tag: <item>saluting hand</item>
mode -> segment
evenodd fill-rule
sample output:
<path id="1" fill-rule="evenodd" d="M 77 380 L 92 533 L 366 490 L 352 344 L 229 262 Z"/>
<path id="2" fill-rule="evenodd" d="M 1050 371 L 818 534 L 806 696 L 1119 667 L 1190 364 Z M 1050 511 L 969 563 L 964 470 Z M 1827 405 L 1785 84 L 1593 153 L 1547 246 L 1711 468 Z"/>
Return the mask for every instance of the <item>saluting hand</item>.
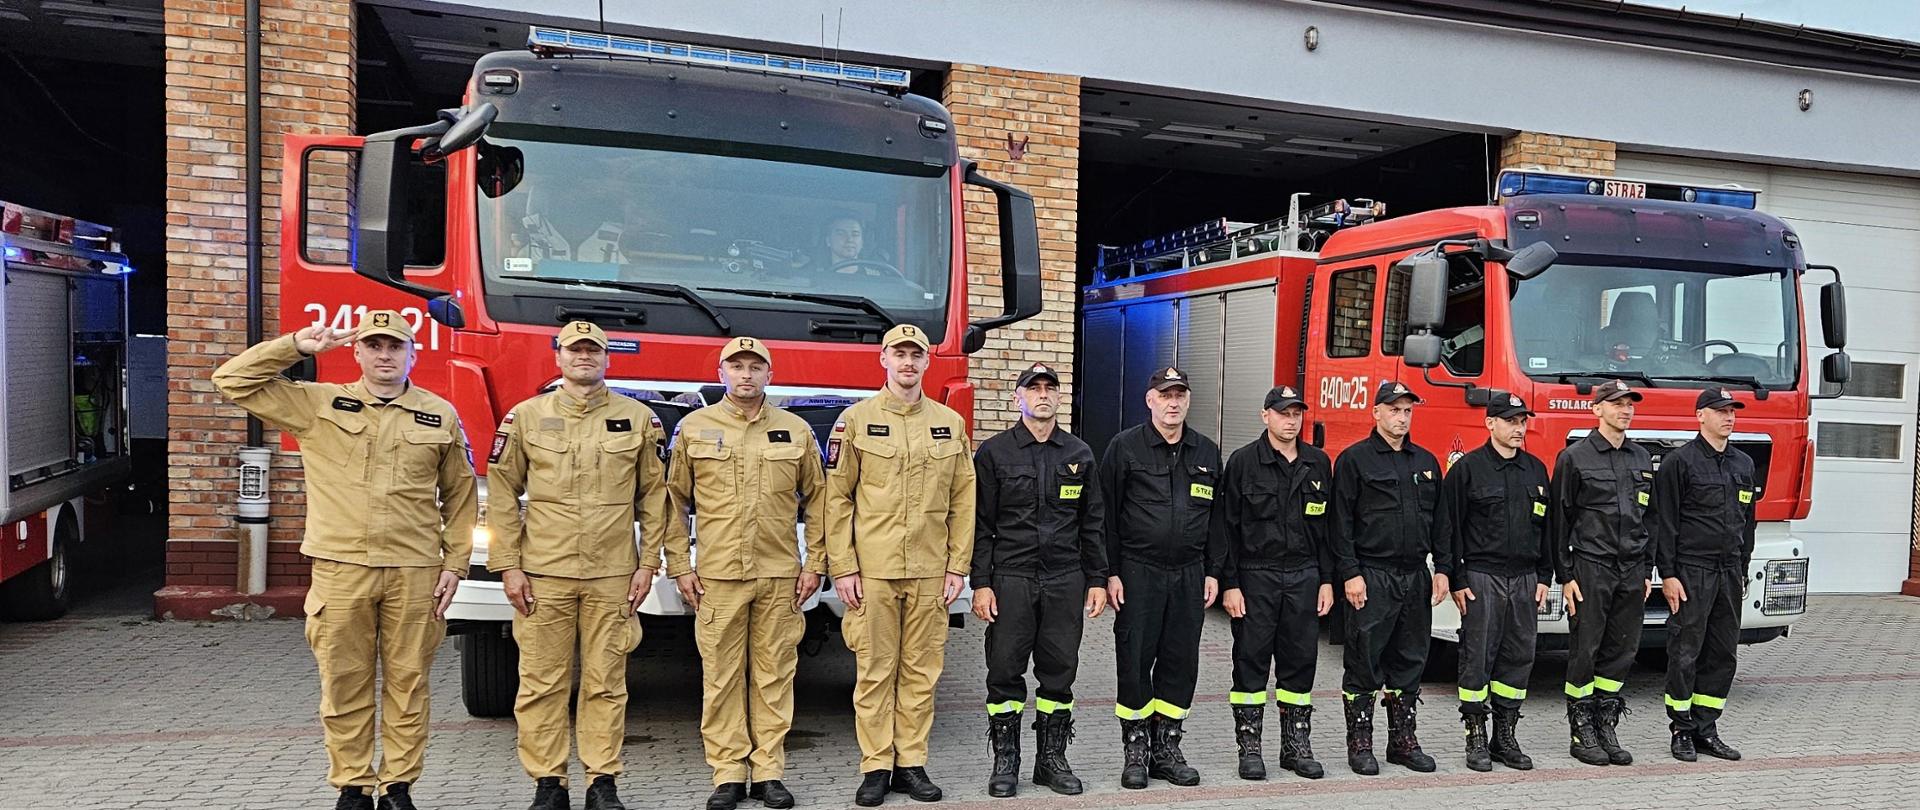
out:
<path id="1" fill-rule="evenodd" d="M 318 325 L 311 325 L 294 332 L 297 349 L 304 354 L 312 355 L 350 344 L 353 340 L 353 332 L 349 330 L 337 330 Z"/>

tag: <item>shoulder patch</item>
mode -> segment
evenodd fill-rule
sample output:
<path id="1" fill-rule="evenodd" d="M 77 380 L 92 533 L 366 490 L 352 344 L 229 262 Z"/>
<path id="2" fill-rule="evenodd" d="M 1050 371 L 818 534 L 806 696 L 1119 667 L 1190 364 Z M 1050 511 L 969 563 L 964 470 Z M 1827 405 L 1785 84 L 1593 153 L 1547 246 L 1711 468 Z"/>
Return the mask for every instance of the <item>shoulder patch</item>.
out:
<path id="1" fill-rule="evenodd" d="M 632 428 L 630 419 L 605 419 L 605 425 L 608 432 L 631 432 Z"/>
<path id="2" fill-rule="evenodd" d="M 847 424 L 845 420 L 837 420 L 831 430 L 831 434 L 841 434 L 847 432 Z"/>
<path id="3" fill-rule="evenodd" d="M 512 425 L 515 420 L 515 411 L 509 411 L 503 419 L 502 426 Z"/>
<path id="4" fill-rule="evenodd" d="M 931 428 L 931 437 L 935 439 L 952 439 L 952 429 L 947 426 L 936 426 Z"/>
<path id="5" fill-rule="evenodd" d="M 829 470 L 836 469 L 842 450 L 842 439 L 837 436 L 829 439 L 826 451 L 824 466 Z"/>
<path id="6" fill-rule="evenodd" d="M 350 397 L 342 396 L 333 398 L 332 403 L 332 409 L 349 412 L 359 412 L 363 410 L 365 406 L 362 401 Z"/>
<path id="7" fill-rule="evenodd" d="M 507 433 L 503 432 L 496 432 L 491 447 L 488 458 L 489 464 L 497 463 L 502 455 L 509 437 Z"/>
<path id="8" fill-rule="evenodd" d="M 790 432 L 786 430 L 770 430 L 767 435 L 769 443 L 791 443 L 792 441 Z"/>
<path id="9" fill-rule="evenodd" d="M 441 427 L 443 424 L 443 419 L 440 415 L 420 412 L 414 412 L 413 416 L 416 423 L 430 427 Z"/>
<path id="10" fill-rule="evenodd" d="M 869 424 L 866 428 L 866 435 L 873 436 L 890 436 L 890 426 L 883 424 Z"/>
<path id="11" fill-rule="evenodd" d="M 663 429 L 663 424 L 661 419 L 656 414 L 650 416 L 650 423 L 653 428 L 658 429 Z"/>

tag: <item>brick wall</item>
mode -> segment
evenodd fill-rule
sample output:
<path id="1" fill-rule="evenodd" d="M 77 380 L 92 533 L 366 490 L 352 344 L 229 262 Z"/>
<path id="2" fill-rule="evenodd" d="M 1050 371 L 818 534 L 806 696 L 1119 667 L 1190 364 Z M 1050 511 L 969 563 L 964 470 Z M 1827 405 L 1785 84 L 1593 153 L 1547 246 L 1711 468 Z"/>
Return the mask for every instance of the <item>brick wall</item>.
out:
<path id="1" fill-rule="evenodd" d="M 995 332 L 982 351 L 973 356 L 971 368 L 976 383 L 975 438 L 979 441 L 1010 426 L 1019 417 L 1011 393 L 1017 373 L 1038 360 L 1057 367 L 1071 403 L 1075 305 L 1077 293 L 1075 262 L 1079 155 L 1079 81 L 1077 77 L 957 64 L 947 73 L 943 101 L 954 116 L 961 157 L 977 161 L 983 173 L 1029 192 L 1035 198 L 1042 268 L 1044 309 L 1038 316 Z M 991 193 L 969 186 L 965 194 L 969 305 L 974 319 L 996 315 L 1002 307 L 996 210 Z M 1008 138 L 1027 145 L 1023 158 L 1010 160 Z"/>
<path id="2" fill-rule="evenodd" d="M 169 374 L 169 503 L 168 588 L 227 589 L 235 586 L 236 527 L 231 517 L 235 483 L 235 450 L 245 442 L 244 414 L 217 395 L 209 379 L 214 366 L 246 347 L 245 78 L 244 5 L 238 1 L 166 0 L 167 225 Z M 277 246 L 281 136 L 292 132 L 352 132 L 354 105 L 352 0 L 262 0 L 263 242 L 265 335 L 278 331 Z M 274 522 L 269 557 L 269 586 L 298 586 L 306 582 L 306 568 L 297 552 L 303 505 L 297 456 L 275 452 L 272 490 Z M 268 444 L 278 448 L 277 432 L 267 430 Z"/>
<path id="3" fill-rule="evenodd" d="M 1520 132 L 1503 140 L 1500 158 L 1501 169 L 1537 166 L 1547 169 L 1579 174 L 1612 175 L 1615 170 L 1616 144 L 1607 141 L 1531 132 Z"/>

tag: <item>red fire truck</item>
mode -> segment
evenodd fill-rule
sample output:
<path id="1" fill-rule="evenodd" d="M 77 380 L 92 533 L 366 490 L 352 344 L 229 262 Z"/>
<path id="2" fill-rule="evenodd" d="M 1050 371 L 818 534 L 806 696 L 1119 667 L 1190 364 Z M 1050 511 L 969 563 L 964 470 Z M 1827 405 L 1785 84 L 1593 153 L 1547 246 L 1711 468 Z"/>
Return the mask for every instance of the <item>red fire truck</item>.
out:
<path id="1" fill-rule="evenodd" d="M 0 490 L 0 619 L 44 620 L 64 615 L 70 603 L 74 563 L 82 542 L 112 520 L 108 492 L 131 475 L 126 397 L 127 322 L 126 274 L 132 271 L 110 227 L 0 201 L 0 258 L 4 264 L 4 284 L 0 284 L 0 386 L 5 388 L 0 403 L 0 457 L 5 459 L 6 483 Z"/>
<path id="2" fill-rule="evenodd" d="M 597 322 L 613 337 L 609 385 L 648 403 L 667 423 L 720 397 L 717 350 L 733 335 L 756 335 L 779 356 L 770 396 L 825 433 L 842 409 L 879 387 L 878 338 L 897 322 L 919 324 L 935 342 L 926 384 L 930 394 L 967 416 L 974 405 L 966 355 L 981 348 L 989 330 L 1030 317 L 1041 309 L 1036 221 L 1031 196 L 983 176 L 958 154 L 951 118 L 938 102 L 910 93 L 906 71 L 535 27 L 527 51 L 490 53 L 475 64 L 464 107 L 430 125 L 358 137 L 290 136 L 282 224 L 282 324 L 350 327 L 369 307 L 401 310 L 413 323 L 421 349 L 414 379 L 455 404 L 472 446 L 485 450 L 509 407 L 558 383 L 553 354 L 555 326 L 575 318 Z M 476 715 L 504 715 L 511 707 L 516 681 L 507 605 L 496 576 L 485 572 L 485 529 L 480 530 L 474 566 L 449 614 L 461 639 L 466 706 Z M 969 323 L 962 194 L 966 185 L 987 189 L 996 201 L 1005 313 Z M 641 611 L 656 616 L 687 612 L 664 572 Z M 318 358 L 318 378 L 346 381 L 358 373 L 345 354 Z M 809 615 L 819 631 L 841 610 L 829 593 Z M 344 177 L 358 176 L 351 231 L 345 225 Z M 442 256 L 423 265 L 409 264 L 423 243 Z"/>
<path id="3" fill-rule="evenodd" d="M 1809 557 L 1787 522 L 1808 515 L 1814 454 L 1808 429 L 1811 401 L 1819 397 L 1808 363 L 1800 283 L 1810 269 L 1833 275 L 1820 291 L 1825 345 L 1840 351 L 1845 343 L 1844 294 L 1835 268 L 1807 264 L 1792 227 L 1755 209 L 1758 192 L 1530 172 L 1502 173 L 1497 205 L 1437 210 L 1389 220 L 1372 201 L 1339 201 L 1303 212 L 1297 197 L 1289 218 L 1255 226 L 1217 221 L 1129 247 L 1104 250 L 1094 283 L 1086 288 L 1078 420 L 1095 444 L 1146 417 L 1140 392 L 1155 369 L 1178 364 L 1192 379 L 1191 425 L 1233 449 L 1259 436 L 1262 395 L 1271 384 L 1293 384 L 1308 392 L 1310 441 L 1336 454 L 1371 431 L 1371 393 L 1382 380 L 1402 381 L 1427 401 L 1415 415 L 1412 439 L 1443 459 L 1443 467 L 1486 440 L 1482 409 L 1494 391 L 1519 393 L 1537 412 L 1528 449 L 1548 462 L 1593 427 L 1589 392 L 1602 381 L 1624 379 L 1646 395 L 1628 437 L 1660 457 L 1697 433 L 1692 401 L 1704 386 L 1725 386 L 1746 404 L 1731 442 L 1752 456 L 1765 481 L 1741 639 L 1750 643 L 1780 637 L 1805 610 Z M 1540 616 L 1543 649 L 1565 643 L 1565 609 L 1556 588 Z M 1664 647 L 1665 600 L 1656 587 L 1646 605 L 1645 643 L 1656 657 Z M 1435 609 L 1433 634 L 1444 642 L 1456 641 L 1460 616 L 1448 600 Z M 1848 356 L 1836 350 L 1823 360 L 1822 378 L 1838 387 L 1850 376 Z"/>

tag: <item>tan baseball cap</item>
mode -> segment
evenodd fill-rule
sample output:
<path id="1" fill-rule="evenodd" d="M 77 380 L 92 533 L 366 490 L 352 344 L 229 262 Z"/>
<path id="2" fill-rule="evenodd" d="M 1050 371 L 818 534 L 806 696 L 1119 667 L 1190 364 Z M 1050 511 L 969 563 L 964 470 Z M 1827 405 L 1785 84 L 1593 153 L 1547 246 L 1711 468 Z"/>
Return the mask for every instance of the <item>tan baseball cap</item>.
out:
<path id="1" fill-rule="evenodd" d="M 883 337 L 882 344 L 883 348 L 887 348 L 904 343 L 910 343 L 918 346 L 924 350 L 930 350 L 931 346 L 924 332 L 921 328 L 911 324 L 900 324 L 889 330 Z"/>
<path id="2" fill-rule="evenodd" d="M 560 347 L 566 347 L 582 341 L 590 341 L 605 349 L 609 344 L 608 337 L 602 328 L 595 324 L 585 321 L 572 321 L 562 327 L 558 335 L 558 340 Z"/>
<path id="3" fill-rule="evenodd" d="M 742 353 L 751 354 L 757 356 L 769 364 L 773 362 L 768 349 L 762 340 L 751 337 L 736 337 L 725 345 L 720 355 L 720 359 L 724 361 Z"/>
<path id="4" fill-rule="evenodd" d="M 399 312 L 390 310 L 373 310 L 367 312 L 360 322 L 355 334 L 355 340 L 363 340 L 374 335 L 387 335 L 411 344 L 415 339 L 409 323 Z"/>

